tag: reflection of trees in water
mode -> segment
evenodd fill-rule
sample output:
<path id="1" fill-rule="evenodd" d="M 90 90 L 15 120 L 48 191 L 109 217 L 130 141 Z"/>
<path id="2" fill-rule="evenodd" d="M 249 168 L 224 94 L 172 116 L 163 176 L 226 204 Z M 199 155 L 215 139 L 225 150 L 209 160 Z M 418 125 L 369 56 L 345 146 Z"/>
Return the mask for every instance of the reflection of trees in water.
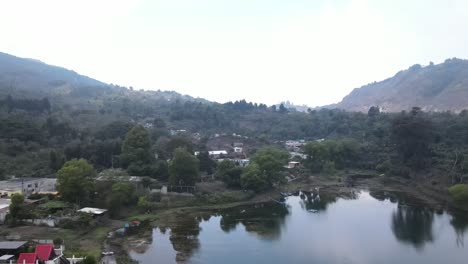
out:
<path id="1" fill-rule="evenodd" d="M 198 249 L 200 245 L 198 238 L 200 231 L 199 225 L 201 218 L 193 217 L 180 217 L 178 220 L 169 225 L 170 231 L 170 240 L 176 253 L 176 262 L 183 262 L 189 259 Z"/>
<path id="2" fill-rule="evenodd" d="M 450 223 L 454 229 L 457 237 L 456 242 L 457 246 L 462 247 L 464 247 L 464 235 L 468 228 L 468 215 L 456 214 L 454 215 L 453 215 L 451 220 Z"/>
<path id="3" fill-rule="evenodd" d="M 433 242 L 433 235 L 432 226 L 434 217 L 433 212 L 427 209 L 414 207 L 402 206 L 398 206 L 398 208 L 392 215 L 392 230 L 396 238 L 401 242 L 412 244 L 415 248 L 420 249 L 428 242 Z"/>
<path id="4" fill-rule="evenodd" d="M 335 203 L 337 200 L 336 196 L 322 195 L 324 194 L 320 195 L 315 193 L 304 193 L 304 196 L 301 196 L 301 200 L 300 204 L 303 209 L 308 210 L 326 211 L 326 210 L 330 204 Z"/>
<path id="5" fill-rule="evenodd" d="M 221 229 L 226 232 L 234 230 L 239 223 L 243 225 L 248 232 L 254 233 L 263 239 L 272 240 L 279 239 L 281 232 L 281 228 L 284 224 L 285 216 L 289 214 L 289 210 L 285 205 L 279 204 L 258 204 L 258 205 L 246 207 L 239 207 L 227 210 L 221 213 L 222 218 L 220 222 Z"/>

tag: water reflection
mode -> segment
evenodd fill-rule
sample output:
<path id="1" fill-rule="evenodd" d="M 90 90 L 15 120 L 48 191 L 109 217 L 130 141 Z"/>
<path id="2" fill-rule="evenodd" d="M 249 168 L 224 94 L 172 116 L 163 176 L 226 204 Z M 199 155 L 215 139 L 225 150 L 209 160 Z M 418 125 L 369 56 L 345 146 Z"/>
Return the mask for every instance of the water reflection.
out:
<path id="1" fill-rule="evenodd" d="M 190 258 L 196 250 L 200 247 L 200 243 L 198 239 L 198 235 L 200 234 L 200 230 L 199 226 L 200 220 L 195 217 L 187 217 L 181 219 L 175 224 L 171 226 L 170 240 L 172 244 L 175 251 L 177 252 L 176 257 L 176 261 L 183 261 Z"/>
<path id="2" fill-rule="evenodd" d="M 392 215 L 392 230 L 395 236 L 400 242 L 412 244 L 416 249 L 422 249 L 426 243 L 434 241 L 432 225 L 434 218 L 434 214 L 430 209 L 402 206 L 398 206 L 397 210 Z"/>
<path id="3" fill-rule="evenodd" d="M 450 223 L 454 229 L 456 234 L 456 243 L 458 247 L 464 247 L 464 235 L 468 228 L 468 216 L 461 214 L 456 214 L 454 215 L 453 215 L 451 220 Z"/>
<path id="4" fill-rule="evenodd" d="M 236 229 L 238 224 L 242 224 L 248 232 L 256 234 L 259 238 L 267 240 L 276 240 L 280 238 L 281 232 L 281 228 L 284 224 L 286 216 L 290 213 L 288 207 L 284 204 L 272 203 L 270 204 L 259 204 L 252 206 L 242 207 L 226 210 L 221 213 L 220 227 L 224 232 L 228 233 Z"/>
<path id="5" fill-rule="evenodd" d="M 463 249 L 463 239 L 468 229 L 468 217 L 464 215 L 451 215 L 444 213 L 436 216 L 431 210 L 418 206 L 415 200 L 395 193 L 373 192 L 347 196 L 354 199 L 343 199 L 330 196 L 304 192 L 287 198 L 284 204 L 276 203 L 269 203 L 239 207 L 213 212 L 208 212 L 168 215 L 166 228 L 160 227 L 153 232 L 154 241 L 149 250 L 142 255 L 137 252 L 132 255 L 143 264 L 154 263 L 156 259 L 162 263 L 223 263 L 227 264 L 248 263 L 322 263 L 326 264 L 343 263 L 380 263 L 384 264 L 403 263 L 422 263 L 426 264 L 453 263 L 463 263 L 468 257 L 468 251 Z"/>
<path id="6" fill-rule="evenodd" d="M 300 194 L 301 200 L 300 204 L 302 209 L 309 211 L 326 211 L 327 207 L 331 204 L 336 202 L 337 198 L 332 196 L 322 195 L 318 193 L 310 192 L 304 192 Z"/>

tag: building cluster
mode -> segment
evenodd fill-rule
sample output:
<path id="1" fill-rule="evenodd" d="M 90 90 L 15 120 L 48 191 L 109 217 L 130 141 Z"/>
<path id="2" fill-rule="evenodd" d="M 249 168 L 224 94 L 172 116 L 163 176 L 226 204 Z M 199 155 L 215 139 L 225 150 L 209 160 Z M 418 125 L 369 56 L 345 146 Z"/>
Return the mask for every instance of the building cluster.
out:
<path id="1" fill-rule="evenodd" d="M 66 258 L 64 255 L 64 248 L 62 245 L 56 246 L 50 241 L 47 243 L 37 243 L 33 241 L 0 241 L 0 263 L 11 264 L 72 264 L 81 262 L 84 258 Z M 34 252 L 31 252 L 30 248 L 34 248 Z"/>
<path id="2" fill-rule="evenodd" d="M 250 159 L 247 158 L 247 155 L 244 150 L 244 145 L 245 144 L 236 142 L 237 143 L 234 143 L 230 146 L 222 150 L 214 150 L 208 151 L 208 154 L 210 158 L 217 161 L 218 162 L 220 162 L 224 160 L 229 160 L 235 163 L 236 165 L 244 167 L 248 166 L 250 163 Z M 201 153 L 198 151 L 193 154 L 197 156 Z"/>
<path id="3" fill-rule="evenodd" d="M 6 219 L 6 215 L 8 214 L 11 202 L 10 197 L 16 193 L 25 195 L 26 197 L 32 194 L 57 194 L 56 187 L 56 179 L 52 178 L 15 178 L 8 180 L 0 181 L 0 224 L 4 223 Z M 26 203 L 32 203 L 34 202 L 26 199 Z"/>

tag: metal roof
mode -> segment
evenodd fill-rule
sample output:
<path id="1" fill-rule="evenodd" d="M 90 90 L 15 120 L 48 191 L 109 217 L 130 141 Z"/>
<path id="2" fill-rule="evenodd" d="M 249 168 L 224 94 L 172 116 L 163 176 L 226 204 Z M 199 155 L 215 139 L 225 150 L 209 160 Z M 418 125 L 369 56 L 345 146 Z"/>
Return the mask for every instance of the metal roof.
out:
<path id="1" fill-rule="evenodd" d="M 88 207 L 84 207 L 86 208 L 83 208 L 77 211 L 80 212 L 92 214 L 99 215 L 104 213 L 108 211 L 106 209 L 94 208 Z"/>
<path id="2" fill-rule="evenodd" d="M 26 241 L 0 241 L 0 249 L 17 249 L 23 246 L 28 242 Z"/>
<path id="3" fill-rule="evenodd" d="M 0 256 L 0 261 L 4 261 L 9 260 L 15 256 L 13 255 L 2 255 L 4 256 Z"/>

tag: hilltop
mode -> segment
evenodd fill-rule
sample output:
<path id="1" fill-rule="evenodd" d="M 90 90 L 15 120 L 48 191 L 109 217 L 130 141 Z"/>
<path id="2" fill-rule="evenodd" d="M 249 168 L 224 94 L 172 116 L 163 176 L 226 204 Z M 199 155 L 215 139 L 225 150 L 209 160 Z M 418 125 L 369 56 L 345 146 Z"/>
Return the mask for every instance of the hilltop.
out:
<path id="1" fill-rule="evenodd" d="M 436 65 L 432 63 L 424 67 L 418 64 L 411 66 L 409 69 L 398 72 L 395 76 L 379 82 L 375 82 L 355 89 L 340 102 L 327 107 L 334 108 L 338 108 L 350 111 L 354 111 L 367 112 L 371 106 L 378 106 L 385 111 L 392 112 L 398 112 L 404 110 L 409 110 L 414 106 L 420 107 L 425 111 L 450 111 L 459 112 L 464 109 L 468 109 L 468 61 L 454 58 L 448 59 L 443 63 Z"/>

